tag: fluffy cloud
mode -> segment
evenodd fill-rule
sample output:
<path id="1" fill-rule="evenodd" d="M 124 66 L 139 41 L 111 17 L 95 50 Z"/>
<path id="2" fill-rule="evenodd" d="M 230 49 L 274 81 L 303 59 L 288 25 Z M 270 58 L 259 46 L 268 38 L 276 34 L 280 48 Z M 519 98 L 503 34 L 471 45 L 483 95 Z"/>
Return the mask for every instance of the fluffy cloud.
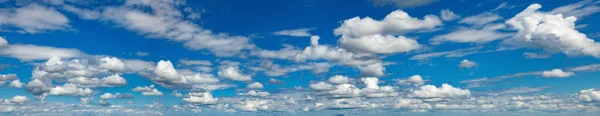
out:
<path id="1" fill-rule="evenodd" d="M 172 63 L 169 61 L 164 61 L 162 60 L 158 62 L 156 67 L 154 71 L 154 72 L 159 78 L 159 80 L 170 81 L 176 81 L 181 79 L 180 75 L 178 73 L 175 69 Z"/>
<path id="2" fill-rule="evenodd" d="M 576 17 L 565 17 L 561 14 L 554 14 L 536 11 L 542 7 L 540 4 L 532 4 L 523 11 L 507 21 L 505 23 L 518 30 L 517 35 L 516 35 L 510 39 L 505 40 L 503 43 L 510 46 L 529 48 L 543 48 L 546 52 L 551 53 L 561 52 L 567 55 L 589 55 L 598 58 L 600 57 L 600 44 L 591 39 L 587 38 L 585 34 L 575 30 L 575 25 Z"/>
<path id="3" fill-rule="evenodd" d="M 119 75 L 117 74 L 113 74 L 115 75 L 111 75 L 104 78 L 101 80 L 105 83 L 103 84 L 112 85 L 125 85 L 127 83 L 125 79 Z"/>
<path id="4" fill-rule="evenodd" d="M 415 97 L 422 98 L 469 98 L 471 95 L 471 91 L 467 89 L 464 89 L 456 88 L 448 84 L 441 84 L 443 85 L 439 88 L 433 85 L 425 85 L 420 87 L 419 89 L 412 91 L 411 95 Z"/>
<path id="5" fill-rule="evenodd" d="M 79 88 L 75 85 L 70 83 L 67 83 L 61 86 L 57 86 L 50 89 L 49 92 L 50 95 L 64 95 L 81 96 L 89 96 L 94 91 L 89 88 Z"/>
<path id="6" fill-rule="evenodd" d="M 305 37 L 312 36 L 312 34 L 308 32 L 315 29 L 313 28 L 299 28 L 301 29 L 287 30 L 283 30 L 275 32 L 272 34 L 278 35 L 295 36 L 301 37 Z"/>
<path id="7" fill-rule="evenodd" d="M 125 65 L 122 61 L 117 58 L 113 57 L 106 57 L 101 59 L 100 67 L 107 69 L 111 71 L 120 72 L 124 71 Z"/>
<path id="8" fill-rule="evenodd" d="M 440 11 L 441 15 L 440 15 L 442 20 L 449 21 L 455 20 L 459 18 L 460 18 L 460 16 L 455 14 L 455 13 L 448 9 L 445 9 Z"/>
<path id="9" fill-rule="evenodd" d="M 222 68 L 218 71 L 218 75 L 225 78 L 237 81 L 250 81 L 253 79 L 248 75 L 246 75 L 240 72 L 239 68 L 236 66 L 227 66 L 223 67 L 220 67 Z"/>
<path id="10" fill-rule="evenodd" d="M 432 29 L 443 24 L 437 16 L 433 15 L 426 15 L 422 20 L 417 18 L 412 17 L 405 12 L 401 10 L 396 10 L 387 15 L 384 19 L 380 21 L 367 17 L 363 18 L 357 17 L 345 20 L 342 25 L 334 30 L 334 35 L 343 35 L 353 37 L 359 37 L 377 34 L 396 34 L 404 32 L 425 29 Z"/>
<path id="11" fill-rule="evenodd" d="M 216 103 L 218 99 L 212 97 L 212 94 L 209 92 L 198 93 L 194 93 L 190 92 L 188 96 L 190 97 L 183 98 L 183 101 L 191 103 L 208 104 L 214 104 Z"/>
<path id="12" fill-rule="evenodd" d="M 342 47 L 350 51 L 364 52 L 369 53 L 379 53 L 384 54 L 397 53 L 413 51 L 422 47 L 416 40 L 412 39 L 402 36 L 395 37 L 392 35 L 385 35 L 375 34 L 373 35 L 368 35 L 355 38 L 348 36 L 344 36 L 339 40 Z"/>
<path id="13" fill-rule="evenodd" d="M 17 95 L 18 96 L 14 96 L 11 101 L 11 102 L 15 103 L 19 103 L 19 104 L 29 101 L 29 98 L 25 96 L 21 96 Z"/>
<path id="14" fill-rule="evenodd" d="M 494 29 L 473 29 L 470 28 L 466 29 L 459 29 L 455 31 L 445 34 L 437 36 L 436 36 L 430 40 L 431 44 L 435 45 L 440 44 L 445 41 L 448 41 L 456 43 L 487 43 L 496 40 L 509 37 L 515 34 L 510 33 L 505 33 L 499 32 Z"/>
<path id="15" fill-rule="evenodd" d="M 8 42 L 5 38 L 1 37 L 0 38 L 0 49 L 1 49 L 8 46 Z"/>
<path id="16" fill-rule="evenodd" d="M 255 96 L 260 97 L 270 96 L 271 94 L 268 92 L 264 92 L 252 90 L 251 90 L 246 93 L 240 93 L 239 95 Z"/>
<path id="17" fill-rule="evenodd" d="M 409 85 L 413 85 L 417 86 L 422 85 L 427 81 L 425 80 L 419 75 L 414 75 L 412 76 L 411 76 L 406 79 L 398 79 L 396 80 L 398 84 Z"/>
<path id="18" fill-rule="evenodd" d="M 549 71 L 544 71 L 542 72 L 542 76 L 550 78 L 562 78 L 572 76 L 576 74 L 573 72 L 565 72 L 561 69 L 554 69 Z"/>
<path id="19" fill-rule="evenodd" d="M 317 82 L 319 83 L 311 84 L 310 83 L 309 87 L 311 90 L 318 91 L 326 91 L 333 90 L 336 88 L 332 85 L 324 82 Z"/>
<path id="20" fill-rule="evenodd" d="M 0 9 L 0 25 L 2 28 L 2 30 L 8 30 L 12 29 L 6 27 L 13 27 L 19 30 L 10 30 L 13 31 L 24 33 L 37 33 L 54 30 L 63 30 L 69 27 L 69 21 L 66 16 L 57 11 L 53 8 L 50 8 L 43 6 L 35 4 L 31 4 L 18 8 L 6 8 Z"/>
<path id="21" fill-rule="evenodd" d="M 11 87 L 20 88 L 25 84 L 23 83 L 21 83 L 20 80 L 14 80 L 10 82 L 10 85 Z"/>
<path id="22" fill-rule="evenodd" d="M 154 88 L 154 85 L 149 85 L 151 86 L 147 86 L 139 87 L 141 86 L 136 87 L 133 89 L 131 90 L 137 92 L 142 92 L 142 95 L 147 96 L 162 96 L 163 94 L 164 93 L 158 90 L 159 89 Z"/>
<path id="23" fill-rule="evenodd" d="M 258 56 L 262 58 L 273 58 L 291 60 L 298 62 L 304 62 L 307 60 L 325 60 L 337 63 L 343 65 L 348 66 L 352 66 L 357 68 L 361 71 L 361 75 L 368 76 L 383 76 L 385 69 L 382 64 L 378 56 L 367 54 L 353 53 L 341 48 L 334 48 L 324 45 L 319 45 L 320 36 L 311 36 L 311 45 L 306 47 L 303 51 L 292 47 L 287 47 L 283 49 L 276 51 L 266 50 L 256 51 L 251 54 Z"/>
<path id="24" fill-rule="evenodd" d="M 465 59 L 463 60 L 462 60 L 458 66 L 459 67 L 465 69 L 467 69 L 478 66 L 478 63 Z"/>
<path id="25" fill-rule="evenodd" d="M 397 7 L 398 8 L 410 8 L 415 7 L 422 6 L 437 2 L 438 0 L 368 0 L 371 1 L 376 6 L 393 5 Z"/>
<path id="26" fill-rule="evenodd" d="M 18 78 L 16 74 L 1 74 L 0 77 L 0 85 L 4 84 L 10 81 L 17 80 L 18 80 Z"/>
<path id="27" fill-rule="evenodd" d="M 258 82 L 253 82 L 255 83 L 248 84 L 247 87 L 249 89 L 263 89 L 264 88 L 263 84 L 262 84 Z"/>
<path id="28" fill-rule="evenodd" d="M 598 91 L 594 89 L 588 89 L 586 90 L 581 90 L 579 95 L 579 99 L 583 101 L 590 102 L 596 102 L 600 101 L 600 91 Z"/>
<path id="29" fill-rule="evenodd" d="M 236 109 L 244 111 L 254 112 L 260 110 L 265 110 L 269 109 L 269 101 L 267 100 L 250 100 L 246 101 L 243 101 L 239 104 L 234 106 Z"/>
<path id="30" fill-rule="evenodd" d="M 340 75 L 336 75 L 331 77 L 327 80 L 331 83 L 334 84 L 346 84 L 350 83 L 351 80 L 346 76 Z"/>

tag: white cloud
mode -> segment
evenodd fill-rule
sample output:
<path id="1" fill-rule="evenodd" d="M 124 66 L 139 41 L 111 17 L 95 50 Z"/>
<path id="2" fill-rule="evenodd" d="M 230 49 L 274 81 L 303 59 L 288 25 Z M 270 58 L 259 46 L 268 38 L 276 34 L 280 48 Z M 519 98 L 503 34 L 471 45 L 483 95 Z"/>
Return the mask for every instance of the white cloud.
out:
<path id="1" fill-rule="evenodd" d="M 414 75 L 412 76 L 411 76 L 406 79 L 401 79 L 395 80 L 400 84 L 409 85 L 413 85 L 417 86 L 425 84 L 426 80 L 425 80 L 419 75 Z"/>
<path id="2" fill-rule="evenodd" d="M 248 75 L 246 75 L 240 72 L 239 68 L 236 66 L 224 66 L 218 71 L 218 75 L 225 78 L 237 81 L 250 81 L 253 79 Z"/>
<path id="3" fill-rule="evenodd" d="M 69 21 L 66 16 L 57 11 L 53 8 L 47 8 L 47 7 L 35 4 L 31 4 L 23 7 L 17 8 L 6 8 L 0 9 L 0 26 L 1 26 L 0 30 L 7 30 L 19 32 L 24 33 L 38 33 L 55 30 L 63 30 L 69 27 Z M 11 27 L 18 28 L 18 30 L 11 30 L 5 27 Z"/>
<path id="4" fill-rule="evenodd" d="M 302 50 L 297 49 L 292 47 L 287 47 L 283 49 L 276 51 L 266 50 L 256 51 L 251 54 L 258 56 L 262 58 L 273 58 L 291 60 L 298 62 L 304 62 L 307 60 L 325 60 L 337 63 L 342 65 L 355 67 L 359 69 L 362 75 L 367 76 L 383 76 L 383 73 L 385 70 L 378 56 L 367 54 L 362 54 L 349 52 L 344 49 L 338 48 L 334 48 L 324 45 L 319 45 L 320 36 L 311 36 L 311 45 Z"/>
<path id="5" fill-rule="evenodd" d="M 100 60 L 100 67 L 107 69 L 111 71 L 120 72 L 124 71 L 125 67 L 125 65 L 122 61 L 115 57 L 105 57 Z"/>
<path id="6" fill-rule="evenodd" d="M 8 42 L 4 37 L 0 37 L 0 49 L 1 49 L 8 46 Z"/>
<path id="7" fill-rule="evenodd" d="M 319 83 L 311 84 L 310 83 L 309 87 L 311 90 L 318 91 L 326 91 L 333 90 L 336 88 L 332 85 L 324 82 L 317 82 Z"/>
<path id="8" fill-rule="evenodd" d="M 350 83 L 351 80 L 346 76 L 340 75 L 336 75 L 331 77 L 327 80 L 331 83 L 334 84 L 346 84 Z"/>
<path id="9" fill-rule="evenodd" d="M 79 88 L 75 85 L 70 83 L 67 83 L 61 86 L 57 86 L 53 88 L 50 88 L 49 93 L 51 95 L 64 95 L 81 96 L 89 96 L 94 91 L 89 88 Z"/>
<path id="10" fill-rule="evenodd" d="M 285 84 L 285 82 L 284 81 L 273 78 L 270 78 L 268 83 L 271 84 Z"/>
<path id="11" fill-rule="evenodd" d="M 248 84 L 247 87 L 249 89 L 263 89 L 264 88 L 263 84 L 262 84 L 258 82 L 253 82 L 255 83 Z"/>
<path id="12" fill-rule="evenodd" d="M 21 88 L 24 84 L 25 83 L 21 83 L 20 80 L 13 80 L 12 82 L 11 80 L 10 86 L 16 88 Z"/>
<path id="13" fill-rule="evenodd" d="M 124 78 L 117 74 L 113 74 L 115 75 L 111 75 L 104 78 L 101 80 L 105 83 L 103 84 L 112 85 L 126 85 L 127 81 Z"/>
<path id="14" fill-rule="evenodd" d="M 474 16 L 466 17 L 459 21 L 460 23 L 464 23 L 474 25 L 482 25 L 502 19 L 503 17 L 497 14 L 496 14 L 489 12 L 485 12 Z"/>
<path id="15" fill-rule="evenodd" d="M 272 34 L 278 35 L 295 36 L 301 37 L 305 37 L 312 36 L 312 34 L 308 31 L 311 31 L 315 29 L 313 28 L 298 28 L 300 29 L 287 30 L 283 30 L 275 32 Z"/>
<path id="16" fill-rule="evenodd" d="M 423 6 L 440 1 L 438 0 L 368 0 L 372 2 L 376 6 L 394 5 L 398 8 L 410 8 L 414 7 Z"/>
<path id="17" fill-rule="evenodd" d="M 466 69 L 470 69 L 470 68 L 478 66 L 478 63 L 465 59 L 463 60 L 462 60 L 458 66 L 460 68 Z"/>
<path id="18" fill-rule="evenodd" d="M 120 94 L 120 93 L 113 94 L 109 93 L 106 93 L 102 95 L 101 94 L 100 99 L 105 100 L 109 99 L 113 99 L 117 98 Z"/>
<path id="19" fill-rule="evenodd" d="M 426 85 L 422 86 L 418 89 L 412 91 L 411 95 L 415 97 L 422 98 L 467 98 L 471 97 L 471 91 L 467 89 L 464 89 L 456 88 L 448 84 L 441 84 L 443 85 L 439 88 L 433 85 Z"/>
<path id="20" fill-rule="evenodd" d="M 175 69 L 172 63 L 169 60 L 165 61 L 161 60 L 157 63 L 156 68 L 154 68 L 154 74 L 158 77 L 154 79 L 162 82 L 173 83 L 179 82 L 183 79 L 181 77 Z"/>
<path id="21" fill-rule="evenodd" d="M 460 18 L 460 16 L 456 14 L 455 13 L 448 9 L 445 9 L 440 11 L 441 15 L 440 15 L 442 20 L 449 21 L 455 20 L 459 18 Z"/>
<path id="22" fill-rule="evenodd" d="M 239 95 L 255 96 L 260 97 L 264 97 L 272 95 L 268 92 L 264 92 L 252 90 L 251 90 L 246 93 L 240 93 Z"/>
<path id="23" fill-rule="evenodd" d="M 141 35 L 144 35 L 150 38 L 163 38 L 182 43 L 187 49 L 201 51 L 206 50 L 211 52 L 217 56 L 221 56 L 228 57 L 237 55 L 241 53 L 245 50 L 255 49 L 255 45 L 251 43 L 250 38 L 243 36 L 232 36 L 225 33 L 215 33 L 194 23 L 193 15 L 191 20 L 186 20 L 182 12 L 179 7 L 185 6 L 184 2 L 167 0 L 169 1 L 128 1 L 120 5 L 109 5 L 91 10 L 80 8 L 66 8 L 67 11 L 75 13 L 84 19 L 93 20 L 107 21 L 129 30 L 136 32 Z M 95 15 L 99 13 L 99 17 Z"/>
<path id="24" fill-rule="evenodd" d="M 426 103 L 419 99 L 406 99 L 400 98 L 402 99 L 398 99 L 395 103 L 393 107 L 395 108 L 402 109 L 412 109 L 416 110 L 421 109 L 426 109 L 424 110 L 432 109 L 432 106 L 430 104 Z"/>
<path id="25" fill-rule="evenodd" d="M 580 100 L 588 102 L 596 102 L 600 101 L 600 91 L 598 91 L 594 89 L 588 89 L 586 90 L 581 90 L 579 96 L 578 96 Z"/>
<path id="26" fill-rule="evenodd" d="M 212 97 L 212 94 L 210 92 L 196 93 L 192 93 L 190 92 L 187 98 L 183 98 L 183 101 L 191 103 L 208 104 L 214 104 L 216 103 L 218 99 Z"/>
<path id="27" fill-rule="evenodd" d="M 25 96 L 21 96 L 17 95 L 18 96 L 14 96 L 11 101 L 11 102 L 15 103 L 19 103 L 19 104 L 29 101 L 29 98 Z"/>
<path id="28" fill-rule="evenodd" d="M 146 52 L 137 51 L 135 54 L 138 56 L 149 56 L 150 54 Z"/>
<path id="29" fill-rule="evenodd" d="M 544 71 L 542 72 L 542 76 L 550 78 L 562 78 L 572 76 L 576 74 L 573 72 L 565 72 L 561 69 L 554 69 L 549 71 Z"/>
<path id="30" fill-rule="evenodd" d="M 246 101 L 242 101 L 241 103 L 234 106 L 236 109 L 244 111 L 255 112 L 259 110 L 265 110 L 269 109 L 269 105 L 268 100 L 250 100 Z"/>
<path id="31" fill-rule="evenodd" d="M 19 44 L 12 44 L 14 45 L 10 45 L 6 48 L 2 49 L 0 49 L 0 55 L 16 58 L 23 61 L 42 60 L 46 60 L 52 57 L 69 58 L 79 57 L 80 56 L 84 55 L 86 54 L 76 49 L 62 48 L 58 48 L 46 46 L 27 45 Z"/>
<path id="32" fill-rule="evenodd" d="M 422 47 L 416 40 L 407 38 L 408 37 L 400 36 L 396 37 L 392 35 L 387 35 L 376 34 L 372 35 L 367 35 L 355 38 L 348 36 L 342 36 L 339 41 L 341 46 L 342 47 L 350 51 L 364 52 L 369 53 L 375 53 L 386 54 L 406 52 L 412 51 L 418 49 Z"/>
<path id="33" fill-rule="evenodd" d="M 420 30 L 425 29 L 432 29 L 443 24 L 437 16 L 433 15 L 426 15 L 422 20 L 417 18 L 412 17 L 405 12 L 401 10 L 396 10 L 387 15 L 382 21 L 378 21 L 368 17 L 363 18 L 357 17 L 345 20 L 342 25 L 334 30 L 334 35 L 343 35 L 353 37 L 359 37 L 371 35 L 376 34 L 396 34 L 408 31 Z"/>
<path id="34" fill-rule="evenodd" d="M 507 21 L 505 23 L 518 30 L 517 35 L 502 42 L 506 45 L 517 47 L 532 48 L 543 48 L 548 53 L 552 53 L 561 52 L 567 55 L 573 56 L 584 55 L 589 55 L 600 59 L 600 43 L 597 43 L 592 39 L 587 38 L 585 34 L 575 30 L 575 25 L 576 17 L 565 17 L 561 14 L 551 14 L 551 13 L 536 11 L 542 7 L 540 4 L 532 4 L 523 11 Z"/>
<path id="35" fill-rule="evenodd" d="M 151 86 L 147 86 L 139 87 L 141 86 L 136 87 L 133 89 L 131 90 L 137 92 L 142 92 L 142 95 L 147 96 L 162 96 L 163 94 L 164 93 L 160 91 L 155 88 L 154 89 L 154 85 L 149 85 Z"/>
<path id="36" fill-rule="evenodd" d="M 16 74 L 1 74 L 0 77 L 0 85 L 1 85 L 13 80 L 18 80 L 18 78 Z"/>

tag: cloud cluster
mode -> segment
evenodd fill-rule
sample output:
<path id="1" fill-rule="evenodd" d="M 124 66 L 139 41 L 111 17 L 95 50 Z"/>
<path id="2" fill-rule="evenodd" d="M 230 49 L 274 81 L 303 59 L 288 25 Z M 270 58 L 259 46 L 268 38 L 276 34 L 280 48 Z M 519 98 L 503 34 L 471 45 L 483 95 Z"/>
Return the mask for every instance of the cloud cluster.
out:
<path id="1" fill-rule="evenodd" d="M 48 31 L 57 30 L 63 30 L 69 28 L 69 19 L 61 13 L 55 9 L 36 4 L 31 4 L 18 8 L 4 8 L 0 9 L 0 29 L 3 30 L 13 31 L 23 33 L 40 33 Z M 16 28 L 16 30 L 12 30 L 11 28 Z"/>
<path id="2" fill-rule="evenodd" d="M 571 16 L 565 17 L 561 14 L 551 14 L 551 12 L 542 12 L 537 10 L 543 7 L 539 4 L 533 4 L 506 22 L 509 25 L 517 30 L 517 34 L 513 37 L 503 42 L 505 44 L 511 46 L 529 48 L 542 48 L 549 53 L 554 53 L 561 52 L 567 55 L 578 56 L 583 55 L 587 55 L 599 58 L 600 56 L 600 44 L 589 38 L 584 34 L 575 29 L 575 22 L 578 18 Z"/>
<path id="3" fill-rule="evenodd" d="M 422 86 L 418 89 L 413 91 L 411 95 L 418 98 L 467 98 L 471 97 L 471 91 L 467 89 L 464 89 L 456 88 L 448 84 L 442 84 L 441 88 L 440 86 L 439 88 L 433 85 L 426 85 Z"/>

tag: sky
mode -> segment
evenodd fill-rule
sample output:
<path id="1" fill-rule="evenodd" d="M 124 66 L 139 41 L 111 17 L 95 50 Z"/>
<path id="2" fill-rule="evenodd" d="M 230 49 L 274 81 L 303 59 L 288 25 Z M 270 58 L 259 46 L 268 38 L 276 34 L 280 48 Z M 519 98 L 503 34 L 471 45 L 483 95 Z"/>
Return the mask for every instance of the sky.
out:
<path id="1" fill-rule="evenodd" d="M 85 0 L 0 0 L 0 115 L 413 115 L 436 116 L 472 115 L 600 115 L 600 109 L 600 59 L 599 26 L 595 23 L 600 15 L 600 0 L 537 0 L 533 1 L 513 0 L 321 0 L 118 0 L 99 1 Z"/>

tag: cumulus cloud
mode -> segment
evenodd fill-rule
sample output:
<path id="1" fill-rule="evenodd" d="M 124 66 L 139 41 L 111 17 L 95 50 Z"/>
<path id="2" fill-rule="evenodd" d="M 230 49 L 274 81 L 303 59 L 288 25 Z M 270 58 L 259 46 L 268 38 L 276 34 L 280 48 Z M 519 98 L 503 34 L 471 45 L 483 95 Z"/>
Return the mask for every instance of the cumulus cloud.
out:
<path id="1" fill-rule="evenodd" d="M 317 82 L 319 83 L 311 84 L 310 83 L 309 87 L 311 90 L 318 91 L 325 91 L 334 90 L 335 88 L 334 86 L 328 83 L 322 82 Z"/>
<path id="2" fill-rule="evenodd" d="M 397 53 L 413 51 L 422 47 L 416 40 L 407 38 L 408 37 L 400 36 L 396 37 L 392 35 L 387 35 L 376 34 L 372 35 L 368 35 L 355 38 L 348 36 L 342 36 L 339 41 L 342 47 L 350 51 L 353 51 L 369 53 L 379 53 L 384 54 Z"/>
<path id="3" fill-rule="evenodd" d="M 50 88 L 49 93 L 51 95 L 59 95 L 57 96 L 63 95 L 80 96 L 88 96 L 92 94 L 93 92 L 94 91 L 89 88 L 80 88 L 75 85 L 70 83 L 67 83 L 61 86 L 57 86 L 52 88 Z"/>
<path id="4" fill-rule="evenodd" d="M 163 94 L 163 92 L 162 92 L 157 89 L 156 89 L 154 85 L 149 85 L 151 86 L 147 86 L 139 87 L 141 86 L 136 87 L 133 89 L 131 90 L 137 92 L 142 92 L 142 95 L 147 96 L 162 96 Z"/>
<path id="5" fill-rule="evenodd" d="M 465 59 L 463 60 L 462 60 L 458 66 L 459 67 L 465 69 L 467 69 L 478 66 L 478 63 Z"/>
<path id="6" fill-rule="evenodd" d="M 245 101 L 242 101 L 241 103 L 234 106 L 237 109 L 242 111 L 255 112 L 261 110 L 268 110 L 269 108 L 269 101 L 267 100 L 249 100 Z"/>
<path id="7" fill-rule="evenodd" d="M 562 78 L 572 76 L 576 74 L 573 72 L 566 72 L 561 69 L 554 69 L 549 71 L 544 71 L 542 72 L 542 76 L 550 78 Z"/>
<path id="8" fill-rule="evenodd" d="M 471 97 L 471 91 L 467 89 L 464 89 L 456 88 L 448 84 L 442 84 L 441 88 L 440 86 L 439 88 L 433 85 L 425 85 L 420 87 L 419 89 L 412 91 L 411 95 L 415 97 L 422 98 L 467 98 Z"/>
<path id="9" fill-rule="evenodd" d="M 342 25 L 334 30 L 334 35 L 343 35 L 339 42 L 343 48 L 356 52 L 379 53 L 383 53 L 387 54 L 392 53 L 408 52 L 422 47 L 415 40 L 402 36 L 395 37 L 393 35 L 410 31 L 428 29 L 432 29 L 442 24 L 439 18 L 434 15 L 427 15 L 422 19 L 412 17 L 405 12 L 400 10 L 396 10 L 387 15 L 384 19 L 380 21 L 367 17 L 363 18 L 357 17 L 345 20 Z"/>
<path id="10" fill-rule="evenodd" d="M 18 80 L 18 78 L 16 74 L 1 74 L 0 77 L 0 85 L 4 84 L 10 81 L 17 80 Z"/>
<path id="11" fill-rule="evenodd" d="M 373 4 L 376 6 L 379 6 L 392 5 L 398 8 L 409 8 L 423 6 L 440 1 L 438 0 L 368 0 L 374 3 Z"/>
<path id="12" fill-rule="evenodd" d="M 262 84 L 258 82 L 253 82 L 255 83 L 248 84 L 247 87 L 249 89 L 263 89 L 264 88 L 263 84 Z"/>
<path id="13" fill-rule="evenodd" d="M 120 72 L 124 71 L 125 65 L 122 61 L 117 58 L 113 57 L 104 57 L 106 58 L 102 58 L 101 61 L 100 67 L 107 69 L 111 71 Z"/>
<path id="14" fill-rule="evenodd" d="M 113 74 L 115 75 L 111 75 L 104 78 L 101 80 L 105 83 L 103 84 L 112 85 L 126 85 L 127 82 L 126 81 L 124 78 L 117 74 Z"/>
<path id="15" fill-rule="evenodd" d="M 188 95 L 188 97 L 184 98 L 183 99 L 184 102 L 194 103 L 203 104 L 214 104 L 216 103 L 218 99 L 212 97 L 212 94 L 209 92 L 198 93 L 194 93 L 190 92 Z"/>
<path id="16" fill-rule="evenodd" d="M 283 30 L 275 32 L 272 34 L 279 35 L 292 36 L 305 37 L 312 36 L 312 34 L 308 31 L 311 31 L 315 29 L 316 28 L 298 28 L 300 29 L 287 30 Z"/>
<path id="17" fill-rule="evenodd" d="M 590 102 L 596 102 L 600 101 L 600 91 L 593 89 L 587 89 L 585 90 L 581 90 L 579 95 L 579 99 L 583 101 Z"/>
<path id="18" fill-rule="evenodd" d="M 222 68 L 218 71 L 218 75 L 225 78 L 237 81 L 250 81 L 253 79 L 248 75 L 244 74 L 240 72 L 239 68 L 236 66 L 223 66 L 225 67 L 220 67 Z"/>
<path id="19" fill-rule="evenodd" d="M 399 84 L 406 85 L 413 85 L 417 86 L 425 84 L 426 80 L 425 80 L 419 75 L 414 75 L 412 76 L 411 76 L 406 79 L 398 79 L 394 80 Z"/>
<path id="20" fill-rule="evenodd" d="M 17 95 L 18 96 L 14 96 L 11 101 L 11 102 L 16 103 L 22 104 L 23 103 L 29 101 L 29 98 L 25 96 L 21 96 Z"/>
<path id="21" fill-rule="evenodd" d="M 331 77 L 327 80 L 331 83 L 334 84 L 346 84 L 350 83 L 351 79 L 346 76 L 340 75 L 336 75 Z"/>
<path id="22" fill-rule="evenodd" d="M 441 16 L 440 14 L 442 20 L 446 21 L 450 21 L 455 20 L 461 17 L 460 16 L 460 15 L 455 14 L 455 13 L 448 9 L 443 9 L 445 10 L 441 10 L 440 12 Z"/>
<path id="23" fill-rule="evenodd" d="M 578 18 L 571 16 L 565 17 L 561 14 L 553 14 L 551 13 L 538 11 L 542 6 L 539 4 L 532 4 L 523 11 L 507 21 L 506 23 L 517 30 L 517 34 L 513 37 L 504 41 L 503 44 L 510 46 L 526 48 L 542 48 L 546 51 L 544 52 L 553 53 L 561 52 L 569 56 L 587 55 L 599 58 L 600 56 L 600 44 L 591 39 L 587 38 L 585 34 L 575 30 L 575 22 Z"/>
<path id="24" fill-rule="evenodd" d="M 21 88 L 24 84 L 25 83 L 21 83 L 20 80 L 14 80 L 10 82 L 10 86 L 16 88 Z"/>
<path id="25" fill-rule="evenodd" d="M 304 62 L 308 60 L 325 60 L 337 63 L 343 65 L 348 66 L 352 66 L 358 68 L 363 76 L 383 76 L 385 69 L 382 64 L 378 56 L 367 54 L 353 53 L 341 48 L 336 48 L 324 45 L 319 45 L 320 36 L 311 36 L 311 45 L 302 50 L 291 47 L 287 47 L 283 49 L 275 51 L 269 50 L 265 50 L 257 51 L 251 54 L 258 56 L 262 58 L 270 58 L 283 59 L 290 60 L 298 62 Z M 316 65 L 319 67 L 324 67 L 321 65 Z"/>
<path id="26" fill-rule="evenodd" d="M 0 49 L 1 49 L 8 46 L 8 42 L 4 37 L 0 37 Z"/>
<path id="27" fill-rule="evenodd" d="M 266 92 L 260 91 L 251 90 L 246 93 L 241 93 L 237 95 L 245 95 L 249 96 L 264 97 L 272 95 L 268 92 Z"/>
<path id="28" fill-rule="evenodd" d="M 70 27 L 69 24 L 69 19 L 65 16 L 53 8 L 50 8 L 43 6 L 35 4 L 31 4 L 18 8 L 4 8 L 0 9 L 0 22 L 1 30 L 5 30 L 14 31 L 22 33 L 38 33 L 55 30 L 63 30 Z M 11 28 L 15 28 L 18 30 L 11 30 Z"/>

